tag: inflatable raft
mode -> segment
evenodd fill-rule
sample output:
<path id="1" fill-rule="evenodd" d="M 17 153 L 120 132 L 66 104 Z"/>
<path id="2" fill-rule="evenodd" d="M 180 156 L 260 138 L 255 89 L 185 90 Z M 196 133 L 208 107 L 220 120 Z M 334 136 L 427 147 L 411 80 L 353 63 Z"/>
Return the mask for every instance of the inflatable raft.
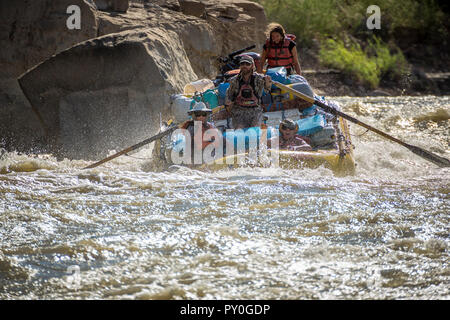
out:
<path id="1" fill-rule="evenodd" d="M 263 96 L 262 106 L 264 110 L 264 124 L 260 127 L 232 131 L 232 120 L 223 106 L 226 91 L 227 83 L 222 83 L 213 89 L 208 81 L 198 81 L 205 89 L 201 87 L 186 86 L 183 94 L 172 96 L 172 114 L 175 122 L 181 122 L 189 119 L 187 113 L 196 101 L 203 101 L 214 111 L 210 119 L 223 136 L 223 150 L 215 150 L 214 157 L 205 163 L 195 165 L 196 168 L 215 170 L 245 166 L 279 166 L 283 168 L 316 168 L 322 166 L 330 169 L 337 175 L 344 175 L 353 174 L 355 170 L 355 164 L 349 126 L 346 120 L 325 112 L 319 107 L 294 96 L 288 92 L 279 89 L 275 87 Z M 279 135 L 278 126 L 285 117 L 296 121 L 299 128 L 297 134 L 309 138 L 312 151 L 295 151 L 272 149 L 267 149 L 266 141 L 275 136 Z M 156 145 L 154 155 L 168 165 L 175 164 L 172 159 L 174 153 L 183 154 L 186 148 L 185 137 L 174 131 Z M 340 110 L 338 103 L 314 95 L 309 85 L 303 77 L 296 76 L 295 82 L 286 85 L 292 88 L 326 103 L 333 108 Z"/>
<path id="2" fill-rule="evenodd" d="M 245 166 L 274 167 L 278 166 L 285 169 L 313 168 L 324 167 L 330 169 L 338 176 L 352 175 L 355 171 L 355 162 L 353 152 L 353 145 L 351 144 L 349 128 L 345 119 L 340 118 L 334 123 L 339 127 L 327 126 L 309 135 L 304 135 L 311 140 L 312 151 L 296 151 L 273 149 L 269 149 L 257 152 L 248 151 L 218 158 L 214 162 L 203 164 L 200 168 L 208 168 L 214 170 L 218 170 L 226 168 L 235 168 Z M 272 132 L 272 128 L 269 127 L 267 131 Z M 271 134 L 267 134 L 269 139 Z"/>

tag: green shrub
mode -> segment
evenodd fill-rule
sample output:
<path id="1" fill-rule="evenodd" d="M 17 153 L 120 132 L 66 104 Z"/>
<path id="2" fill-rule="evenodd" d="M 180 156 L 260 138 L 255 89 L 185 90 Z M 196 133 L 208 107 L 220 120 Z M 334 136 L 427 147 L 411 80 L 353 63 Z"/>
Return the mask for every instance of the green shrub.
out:
<path id="1" fill-rule="evenodd" d="M 257 0 L 264 8 L 269 22 L 274 21 L 281 23 L 288 33 L 294 33 L 302 46 L 310 46 L 313 39 L 322 39 L 333 36 L 350 26 L 359 24 L 358 17 L 346 10 L 343 11 L 339 9 L 342 1 L 338 0 L 310 0 L 306 1 L 298 0 Z M 342 19 L 343 14 L 346 18 Z"/>
<path id="2" fill-rule="evenodd" d="M 396 48 L 395 53 L 391 53 L 389 46 L 376 37 L 369 39 L 367 49 L 363 50 L 358 43 L 351 42 L 346 47 L 343 42 L 339 40 L 327 39 L 323 44 L 319 52 L 319 58 L 321 63 L 326 66 L 340 70 L 346 75 L 356 79 L 359 82 L 371 88 L 377 88 L 381 79 L 386 78 L 392 80 L 399 80 L 408 70 L 408 64 L 401 51 Z"/>
<path id="3" fill-rule="evenodd" d="M 409 66 L 404 56 L 397 46 L 395 37 L 411 33 L 417 36 L 418 41 L 447 44 L 449 37 L 445 23 L 449 16 L 442 11 L 437 0 L 326 0 L 253 0 L 263 5 L 269 22 L 277 22 L 283 25 L 287 32 L 295 34 L 300 48 L 312 46 L 313 40 L 317 40 L 320 45 L 319 60 L 323 65 L 338 69 L 365 85 L 374 88 L 378 86 L 381 79 L 400 80 L 408 70 Z M 376 5 L 380 7 L 381 15 L 381 30 L 368 30 L 366 24 L 368 16 L 366 11 L 369 5 Z M 364 44 L 363 50 L 357 43 Z M 345 46 L 343 39 L 347 39 Z"/>
<path id="4" fill-rule="evenodd" d="M 389 46 L 376 37 L 374 37 L 368 41 L 368 46 L 367 51 L 374 56 L 375 61 L 377 66 L 380 71 L 380 78 L 386 78 L 392 80 L 400 80 L 408 71 L 408 64 L 404 56 L 400 50 L 396 46 L 394 50 L 396 52 L 391 53 Z"/>
<path id="5" fill-rule="evenodd" d="M 310 46 L 314 38 L 320 41 L 330 38 L 339 38 L 344 34 L 356 34 L 358 30 L 364 30 L 369 37 L 373 32 L 367 32 L 366 21 L 368 17 L 366 11 L 369 5 L 379 5 L 381 13 L 381 32 L 387 37 L 391 37 L 397 28 L 403 28 L 412 29 L 426 39 L 431 36 L 445 40 L 449 37 L 444 25 L 447 17 L 435 0 L 349 0 L 345 1 L 339 0 L 253 0 L 263 5 L 269 22 L 275 21 L 283 25 L 287 32 L 295 34 L 302 46 Z"/>
<path id="6" fill-rule="evenodd" d="M 374 59 L 370 59 L 360 47 L 359 44 L 353 43 L 347 48 L 344 45 L 342 41 L 336 41 L 328 38 L 322 46 L 319 53 L 319 58 L 322 64 L 340 70 L 346 75 L 356 79 L 359 82 L 372 88 L 376 88 L 379 84 L 380 78 L 380 71 Z"/>

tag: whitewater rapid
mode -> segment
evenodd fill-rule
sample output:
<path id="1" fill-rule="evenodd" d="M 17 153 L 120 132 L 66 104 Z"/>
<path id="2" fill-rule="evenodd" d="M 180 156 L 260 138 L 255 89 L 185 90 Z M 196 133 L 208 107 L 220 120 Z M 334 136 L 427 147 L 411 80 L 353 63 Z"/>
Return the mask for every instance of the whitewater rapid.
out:
<path id="1" fill-rule="evenodd" d="M 450 168 L 441 168 L 415 155 L 405 148 L 350 123 L 357 167 L 354 176 L 337 177 L 327 168 L 288 170 L 277 168 L 246 168 L 208 172 L 176 167 L 164 172 L 153 172 L 149 163 L 152 146 L 146 146 L 129 156 L 120 157 L 93 169 L 82 170 L 92 162 L 80 160 L 57 160 L 51 155 L 22 155 L 12 152 L 1 154 L 0 162 L 0 299 L 449 299 L 450 278 L 449 257 Z M 450 97 L 420 97 L 336 97 L 344 112 L 399 139 L 450 159 Z"/>

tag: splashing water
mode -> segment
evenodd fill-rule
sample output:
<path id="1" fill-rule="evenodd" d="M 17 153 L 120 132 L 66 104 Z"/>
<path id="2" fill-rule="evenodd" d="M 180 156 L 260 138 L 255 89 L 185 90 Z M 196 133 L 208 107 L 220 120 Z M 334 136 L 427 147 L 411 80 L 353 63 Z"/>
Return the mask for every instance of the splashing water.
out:
<path id="1" fill-rule="evenodd" d="M 244 168 L 214 172 L 204 172 L 176 166 L 165 172 L 148 171 L 149 146 L 143 148 L 132 158 L 125 155 L 92 170 L 83 170 L 88 161 L 56 161 L 55 157 L 42 155 L 28 156 L 8 152 L 0 158 L 0 299 L 360 299 L 449 299 L 449 192 L 450 170 L 439 168 L 398 145 L 351 124 L 357 167 L 355 176 L 336 177 L 327 169 L 284 170 L 279 168 Z M 418 97 L 362 98 L 337 97 L 345 112 L 404 141 L 449 158 L 450 97 Z"/>

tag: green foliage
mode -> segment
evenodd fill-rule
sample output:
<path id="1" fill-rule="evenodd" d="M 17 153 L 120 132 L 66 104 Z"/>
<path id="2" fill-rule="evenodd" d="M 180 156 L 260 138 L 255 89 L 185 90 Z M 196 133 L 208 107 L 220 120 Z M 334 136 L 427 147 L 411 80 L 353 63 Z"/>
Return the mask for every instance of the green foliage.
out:
<path id="1" fill-rule="evenodd" d="M 395 33 L 396 29 L 402 28 L 413 29 L 423 37 L 431 36 L 444 39 L 448 37 L 444 24 L 447 18 L 434 0 L 349 0 L 345 1 L 339 0 L 254 0 L 264 6 L 269 22 L 274 21 L 281 23 L 289 33 L 294 33 L 297 37 L 302 46 L 310 46 L 313 38 L 320 41 L 330 37 L 335 38 L 339 37 L 343 34 L 354 34 L 359 30 L 368 31 L 366 27 L 366 20 L 368 16 L 366 12 L 368 5 L 379 5 L 381 13 L 381 27 L 384 34 L 388 37 Z"/>
<path id="2" fill-rule="evenodd" d="M 341 30 L 348 24 L 352 25 L 355 22 L 352 16 L 348 16 L 348 21 L 343 25 L 341 17 L 342 12 L 338 8 L 341 1 L 337 0 L 329 0 L 325 1 L 317 0 L 310 0 L 306 1 L 296 0 L 258 0 L 263 5 L 269 21 L 275 21 L 281 23 L 288 33 L 294 33 L 297 37 L 299 43 L 302 43 L 302 46 L 309 46 L 313 39 L 319 39 L 328 37 L 334 35 Z"/>
<path id="3" fill-rule="evenodd" d="M 445 24 L 448 17 L 440 8 L 435 0 L 310 0 L 253 0 L 263 5 L 269 22 L 277 22 L 283 25 L 287 32 L 295 34 L 300 47 L 312 47 L 313 40 L 317 40 L 320 46 L 319 58 L 322 64 L 341 70 L 346 74 L 366 85 L 373 88 L 377 87 L 381 79 L 398 80 L 408 71 L 408 64 L 404 56 L 397 46 L 395 37 L 413 34 L 421 41 L 436 40 L 445 44 L 449 38 Z M 381 30 L 368 30 L 366 24 L 368 16 L 367 9 L 371 5 L 376 5 L 380 7 L 381 15 Z"/>
<path id="4" fill-rule="evenodd" d="M 342 41 L 338 40 L 329 39 L 325 41 L 319 53 L 319 59 L 324 65 L 341 70 L 347 75 L 354 78 L 359 82 L 364 84 L 372 88 L 376 88 L 378 86 L 380 79 L 380 71 L 377 67 L 376 61 L 367 57 L 365 53 L 357 43 L 353 43 L 347 47 L 346 47 Z"/>
<path id="5" fill-rule="evenodd" d="M 380 78 L 386 78 L 392 80 L 400 80 L 408 72 L 409 66 L 403 54 L 399 49 L 395 47 L 394 50 L 391 50 L 388 45 L 378 38 L 374 37 L 369 40 L 367 50 L 368 54 L 372 56 L 371 60 L 374 60 L 380 72 Z"/>
<path id="6" fill-rule="evenodd" d="M 393 80 L 398 80 L 404 75 L 408 68 L 408 65 L 402 53 L 397 48 L 395 53 L 392 53 L 387 44 L 383 43 L 379 38 L 375 37 L 370 40 L 366 50 L 363 50 L 359 44 L 355 42 L 351 42 L 346 46 L 343 41 L 338 40 L 328 39 L 323 43 L 319 53 L 319 58 L 322 64 L 334 68 L 341 70 L 346 75 L 371 88 L 376 88 L 382 78 L 387 78 Z"/>

